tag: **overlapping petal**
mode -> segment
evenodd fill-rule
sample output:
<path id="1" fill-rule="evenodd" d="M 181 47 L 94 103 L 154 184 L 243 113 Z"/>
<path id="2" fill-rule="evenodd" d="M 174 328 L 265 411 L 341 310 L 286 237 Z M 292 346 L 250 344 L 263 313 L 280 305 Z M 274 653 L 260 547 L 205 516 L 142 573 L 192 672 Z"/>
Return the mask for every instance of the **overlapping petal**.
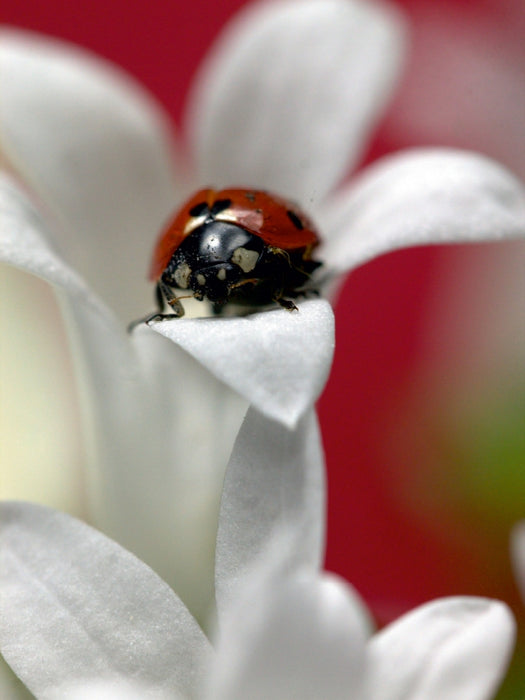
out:
<path id="1" fill-rule="evenodd" d="M 324 552 L 325 492 L 324 485 L 324 463 L 315 413 L 308 412 L 293 431 L 263 416 L 252 408 L 248 413 L 234 448 L 226 474 L 222 497 L 216 548 L 215 589 L 219 614 L 223 614 L 243 579 L 251 570 L 255 561 L 265 553 L 269 542 L 283 534 L 295 544 L 287 554 L 287 568 L 306 568 L 314 572 L 322 563 Z"/>
<path id="2" fill-rule="evenodd" d="M 85 362 L 81 372 L 84 396 L 97 396 L 103 412 L 95 418 L 92 402 L 86 405 L 90 427 L 103 430 L 97 437 L 106 436 L 108 440 L 114 440 L 120 420 L 130 420 L 130 415 L 124 416 L 122 411 L 136 405 L 137 385 L 136 359 L 122 329 L 111 312 L 90 289 L 83 280 L 54 250 L 52 244 L 56 223 L 38 211 L 28 194 L 9 176 L 1 174 L 0 181 L 0 262 L 9 264 L 39 277 L 51 284 L 71 317 L 69 329 L 81 346 L 77 359 L 79 368 Z M 101 337 L 105 340 L 103 346 L 98 342 Z M 106 380 L 113 375 L 112 382 Z"/>
<path id="3" fill-rule="evenodd" d="M 418 608 L 395 622 L 373 637 L 369 644 L 368 658 L 369 680 L 365 697 L 371 700 L 440 700 L 447 698 L 459 698 L 466 700 L 482 700 L 492 697 L 506 670 L 514 644 L 515 622 L 507 606 L 500 602 L 477 598 L 458 597 L 434 601 Z"/>
<path id="4" fill-rule="evenodd" d="M 61 220 L 54 234 L 64 257 L 126 322 L 140 313 L 150 296 L 145 282 L 151 247 L 159 229 L 175 205 L 180 194 L 175 187 L 173 147 L 165 118 L 156 104 L 131 78 L 101 59 L 71 45 L 19 30 L 2 28 L 0 45 L 0 72 L 2 76 L 2 98 L 0 102 L 0 121 L 2 125 L 2 150 L 24 178 Z"/>
<path id="5" fill-rule="evenodd" d="M 109 317 L 108 313 L 83 280 L 60 256 L 53 245 L 54 229 L 38 211 L 30 195 L 13 177 L 0 170 L 0 262 L 6 263 L 37 276 L 58 288 L 66 290 L 70 298 L 100 314 Z"/>
<path id="6" fill-rule="evenodd" d="M 197 178 L 202 183 L 217 185 L 234 184 L 268 189 L 290 197 L 307 207 L 324 196 L 359 158 L 399 75 L 404 42 L 404 29 L 400 18 L 391 7 L 355 0 L 287 0 L 255 4 L 239 15 L 221 36 L 202 69 L 190 107 L 188 121 L 197 162 Z"/>
<path id="7" fill-rule="evenodd" d="M 298 536 L 284 529 L 274 531 L 263 554 L 253 559 L 249 572 L 236 586 L 236 595 L 226 600 L 214 655 L 203 633 L 179 599 L 148 567 L 110 540 L 79 521 L 37 505 L 13 502 L 0 505 L 0 584 L 0 644 L 3 654 L 28 687 L 41 698 L 140 697 L 200 697 L 217 700 L 243 698 L 344 698 L 432 700 L 461 697 L 470 700 L 491 698 L 507 665 L 515 634 L 513 617 L 505 604 L 478 598 L 451 598 L 429 603 L 408 614 L 372 637 L 367 613 L 353 589 L 332 575 L 322 575 L 291 563 L 290 556 Z"/>
<path id="8" fill-rule="evenodd" d="M 327 241 L 321 252 L 332 272 L 343 272 L 353 268 L 380 254 L 403 247 L 433 243 L 489 241 L 525 237 L 525 189 L 522 183 L 503 167 L 482 155 L 447 149 L 418 149 L 387 157 L 369 168 L 344 190 L 325 203 L 318 217 Z"/>
<path id="9" fill-rule="evenodd" d="M 7 698 L 10 700 L 34 700 L 34 695 L 30 693 L 22 682 L 14 673 L 1 655 L 0 657 L 0 697 Z"/>
<path id="10" fill-rule="evenodd" d="M 92 522 L 140 556 L 174 586 L 194 611 L 203 616 L 213 596 L 213 564 L 216 526 L 223 475 L 246 408 L 245 402 L 212 376 L 189 355 L 151 331 L 130 343 L 129 337 L 110 311 L 89 289 L 82 279 L 55 253 L 49 243 L 54 230 L 52 221 L 46 221 L 12 179 L 5 177 L 0 183 L 0 260 L 42 277 L 57 290 L 69 319 L 69 330 L 74 344 L 78 383 L 82 403 L 87 454 L 88 511 Z M 174 534 L 184 530 L 186 536 L 174 538 Z"/>
<path id="11" fill-rule="evenodd" d="M 360 697 L 364 678 L 365 647 L 368 631 L 360 604 L 349 587 L 335 577 L 299 573 L 258 587 L 252 578 L 252 585 L 232 608 L 223 628 L 209 685 L 209 697 L 215 700 L 264 700 L 268 699 L 285 700 L 292 698 L 338 700 Z"/>
<path id="12" fill-rule="evenodd" d="M 205 366 L 213 375 L 236 391 L 260 411 L 290 428 L 294 428 L 301 416 L 317 399 L 326 381 L 331 363 L 334 346 L 334 324 L 333 313 L 328 303 L 318 299 L 299 303 L 298 311 L 290 312 L 280 309 L 233 318 L 184 319 L 180 322 L 166 321 L 151 323 L 154 329 L 180 346 Z"/>
<path id="13" fill-rule="evenodd" d="M 13 502 L 3 504 L 0 509 L 1 539 L 0 579 L 2 588 L 0 638 L 2 652 L 13 668 L 35 695 L 42 698 L 90 697 L 88 690 L 96 687 L 104 698 L 112 688 L 118 697 L 144 697 L 186 697 L 195 695 L 197 686 L 210 661 L 210 647 L 202 631 L 173 591 L 145 565 L 116 544 L 88 526 L 67 516 L 36 505 Z M 137 693 L 126 695 L 132 689 Z"/>

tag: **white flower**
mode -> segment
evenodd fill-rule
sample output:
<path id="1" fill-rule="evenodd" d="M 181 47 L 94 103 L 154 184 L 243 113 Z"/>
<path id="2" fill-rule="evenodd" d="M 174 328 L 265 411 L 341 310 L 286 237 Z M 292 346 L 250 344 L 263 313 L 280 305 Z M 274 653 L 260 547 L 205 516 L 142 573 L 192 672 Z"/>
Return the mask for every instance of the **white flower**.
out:
<path id="1" fill-rule="evenodd" d="M 13 502 L 0 505 L 2 539 L 0 567 L 0 646 L 5 657 L 36 698 L 50 700 L 167 698 L 200 698 L 204 700 L 291 700 L 397 700 L 480 700 L 492 697 L 506 667 L 514 639 L 514 620 L 505 604 L 478 598 L 449 598 L 428 603 L 399 619 L 379 633 L 372 636 L 367 614 L 353 589 L 335 577 L 305 571 L 293 558 L 293 538 L 274 538 L 264 554 L 238 583 L 232 595 L 218 595 L 219 633 L 214 650 L 180 599 L 150 568 L 111 540 L 81 522 L 41 506 Z"/>
<path id="2" fill-rule="evenodd" d="M 416 151 L 389 157 L 336 191 L 348 168 L 356 165 L 399 72 L 404 34 L 398 16 L 387 7 L 350 0 L 292 0 L 248 7 L 224 33 L 201 71 L 188 108 L 189 139 L 194 159 L 191 173 L 184 173 L 161 111 L 128 77 L 82 51 L 29 34 L 6 29 L 0 46 L 2 150 L 9 171 L 0 182 L 0 260 L 45 279 L 54 286 L 64 308 L 74 346 L 89 454 L 89 512 L 91 521 L 145 560 L 173 586 L 195 614 L 204 620 L 213 592 L 213 557 L 222 478 L 235 441 L 234 459 L 272 465 L 259 492 L 261 510 L 266 514 L 277 483 L 287 483 L 280 518 L 295 523 L 293 488 L 286 490 L 295 478 L 320 482 L 323 468 L 312 408 L 329 371 L 333 346 L 333 317 L 328 303 L 320 299 L 302 302 L 298 315 L 279 310 L 233 319 L 185 319 L 155 324 L 155 332 L 140 328 L 130 339 L 124 331 L 126 324 L 149 309 L 149 290 L 143 279 L 157 230 L 189 188 L 210 184 L 268 188 L 298 201 L 317 221 L 324 241 L 320 254 L 330 275 L 342 273 L 385 251 L 409 245 L 449 241 L 488 240 L 525 235 L 525 193 L 520 183 L 501 167 L 479 155 L 444 150 Z M 318 545 L 308 549 L 308 562 L 322 560 L 322 491 L 315 491 L 312 538 Z M 253 503 L 246 503 L 245 546 L 238 553 L 258 551 L 266 529 L 249 517 Z"/>

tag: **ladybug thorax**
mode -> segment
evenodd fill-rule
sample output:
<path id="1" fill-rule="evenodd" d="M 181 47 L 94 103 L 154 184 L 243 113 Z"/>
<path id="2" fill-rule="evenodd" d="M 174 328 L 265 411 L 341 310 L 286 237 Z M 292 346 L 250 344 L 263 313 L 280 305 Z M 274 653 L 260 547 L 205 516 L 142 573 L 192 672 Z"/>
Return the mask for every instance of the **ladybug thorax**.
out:
<path id="1" fill-rule="evenodd" d="M 213 302 L 222 302 L 230 297 L 231 291 L 251 278 L 257 276 L 256 268 L 266 246 L 261 238 L 236 224 L 211 219 L 192 231 L 191 235 L 185 238 L 173 255 L 162 277 L 166 284 L 183 289 L 191 289 L 197 299 L 207 297 Z"/>

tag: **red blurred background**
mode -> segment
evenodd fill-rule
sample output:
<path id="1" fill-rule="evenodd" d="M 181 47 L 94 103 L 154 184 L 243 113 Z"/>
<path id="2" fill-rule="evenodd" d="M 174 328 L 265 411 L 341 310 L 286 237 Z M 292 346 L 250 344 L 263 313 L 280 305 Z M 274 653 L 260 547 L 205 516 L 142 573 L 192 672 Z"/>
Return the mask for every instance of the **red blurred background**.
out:
<path id="1" fill-rule="evenodd" d="M 515 519 L 525 516 L 524 486 L 525 428 L 523 407 L 525 368 L 519 358 L 525 336 L 525 324 L 517 303 L 523 307 L 525 289 L 514 284 L 524 269 L 515 263 L 524 250 L 520 244 L 420 248 L 386 255 L 351 274 L 337 305 L 337 343 L 333 372 L 319 405 L 327 458 L 329 491 L 327 567 L 356 585 L 381 623 L 428 599 L 449 594 L 477 594 L 504 598 L 524 620 L 508 559 L 508 531 Z M 523 135 L 525 96 L 525 4 L 520 0 L 468 2 L 464 0 L 399 0 L 413 23 L 413 43 L 406 76 L 367 156 L 368 162 L 386 153 L 413 145 L 449 145 L 483 150 L 525 178 L 525 146 Z M 176 2 L 168 0 L 1 0 L 1 21 L 59 36 L 89 48 L 120 65 L 145 84 L 180 125 L 185 95 L 199 62 L 222 25 L 245 1 L 239 0 Z M 500 697 L 517 697 L 512 678 Z"/>

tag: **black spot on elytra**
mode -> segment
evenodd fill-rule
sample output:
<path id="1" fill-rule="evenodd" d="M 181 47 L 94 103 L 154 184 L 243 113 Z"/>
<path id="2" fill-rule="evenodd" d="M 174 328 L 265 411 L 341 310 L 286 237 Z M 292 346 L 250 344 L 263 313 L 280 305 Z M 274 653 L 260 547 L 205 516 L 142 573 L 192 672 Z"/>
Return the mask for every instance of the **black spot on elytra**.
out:
<path id="1" fill-rule="evenodd" d="M 211 208 L 211 215 L 214 216 L 218 214 L 224 210 L 230 207 L 232 203 L 230 199 L 222 199 L 214 202 Z"/>
<path id="2" fill-rule="evenodd" d="M 287 210 L 287 215 L 290 220 L 295 227 L 299 230 L 302 230 L 304 227 L 302 222 L 295 212 L 291 211 L 292 210 Z"/>
<path id="3" fill-rule="evenodd" d="M 208 204 L 205 202 L 200 202 L 192 207 L 189 211 L 190 216 L 195 217 L 201 216 L 201 215 L 205 214 L 208 210 Z"/>

